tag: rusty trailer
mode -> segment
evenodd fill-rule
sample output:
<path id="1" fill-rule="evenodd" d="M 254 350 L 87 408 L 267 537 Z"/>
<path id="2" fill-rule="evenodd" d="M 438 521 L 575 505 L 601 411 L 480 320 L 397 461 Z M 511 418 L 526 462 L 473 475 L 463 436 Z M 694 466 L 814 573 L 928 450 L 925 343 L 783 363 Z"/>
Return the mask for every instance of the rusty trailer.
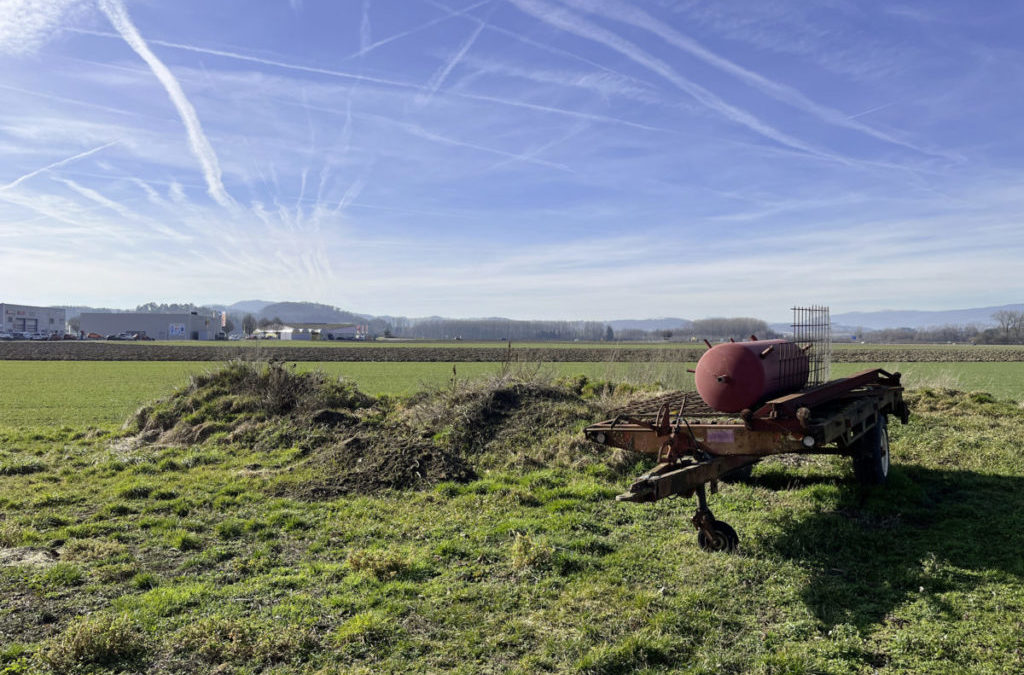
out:
<path id="1" fill-rule="evenodd" d="M 750 473 L 752 466 L 765 457 L 787 453 L 844 455 L 852 457 L 855 475 L 862 484 L 879 484 L 885 481 L 889 468 L 887 420 L 891 414 L 906 424 L 909 412 L 903 400 L 900 374 L 871 369 L 794 393 L 780 396 L 734 414 L 724 414 L 709 407 L 695 392 L 680 392 L 658 397 L 615 412 L 614 418 L 586 427 L 584 434 L 592 442 L 642 453 L 657 458 L 656 466 L 636 479 L 627 493 L 617 496 L 618 501 L 651 502 L 673 496 L 697 496 L 697 508 L 693 519 L 701 548 L 711 551 L 732 551 L 738 547 L 738 534 L 726 523 L 716 520 L 708 507 L 705 486 L 710 483 L 712 493 L 717 492 L 717 480 Z"/>

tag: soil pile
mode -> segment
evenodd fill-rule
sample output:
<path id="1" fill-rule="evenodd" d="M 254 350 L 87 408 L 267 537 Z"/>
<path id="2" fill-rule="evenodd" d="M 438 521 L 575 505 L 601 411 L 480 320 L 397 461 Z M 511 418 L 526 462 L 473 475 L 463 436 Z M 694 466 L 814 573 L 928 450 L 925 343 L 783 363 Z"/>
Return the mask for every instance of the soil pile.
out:
<path id="1" fill-rule="evenodd" d="M 125 425 L 136 443 L 178 446 L 207 443 L 241 444 L 257 452 L 297 448 L 296 461 L 276 479 L 274 490 L 279 494 L 317 500 L 349 493 L 371 493 L 389 489 L 415 488 L 443 481 L 468 481 L 475 477 L 475 468 L 544 463 L 554 458 L 559 448 L 596 457 L 599 451 L 580 439 L 581 426 L 600 417 L 601 408 L 587 382 L 545 383 L 507 376 L 421 393 L 407 400 L 366 396 L 350 383 L 317 372 L 299 373 L 283 364 L 235 361 L 222 368 L 193 378 L 190 384 L 168 398 L 141 408 Z"/>

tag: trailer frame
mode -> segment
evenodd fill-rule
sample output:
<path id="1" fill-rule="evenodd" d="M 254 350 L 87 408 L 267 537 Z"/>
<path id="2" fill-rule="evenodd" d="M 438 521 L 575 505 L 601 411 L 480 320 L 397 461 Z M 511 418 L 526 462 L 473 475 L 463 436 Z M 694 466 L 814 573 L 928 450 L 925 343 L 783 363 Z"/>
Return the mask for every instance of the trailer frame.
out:
<path id="1" fill-rule="evenodd" d="M 853 375 L 762 402 L 759 406 L 730 415 L 712 410 L 693 392 L 677 392 L 647 400 L 613 412 L 616 417 L 588 426 L 583 432 L 589 441 L 654 456 L 658 464 L 635 480 L 628 491 L 616 497 L 617 501 L 650 502 L 674 496 L 697 497 L 697 509 L 693 519 L 700 546 L 706 550 L 736 550 L 739 538 L 729 525 L 715 519 L 707 504 L 706 484 L 716 493 L 718 480 L 750 469 L 764 457 L 788 453 L 850 455 L 858 480 L 869 485 L 884 482 L 889 466 L 887 419 L 892 414 L 906 424 L 910 413 L 903 399 L 899 373 L 890 373 L 882 369 L 869 369 Z"/>

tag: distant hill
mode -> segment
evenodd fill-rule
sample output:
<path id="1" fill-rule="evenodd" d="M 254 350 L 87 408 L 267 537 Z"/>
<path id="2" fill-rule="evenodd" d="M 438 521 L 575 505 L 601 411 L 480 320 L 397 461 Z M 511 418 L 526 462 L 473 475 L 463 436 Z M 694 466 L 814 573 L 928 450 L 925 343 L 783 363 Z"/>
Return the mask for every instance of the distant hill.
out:
<path id="1" fill-rule="evenodd" d="M 616 331 L 623 330 L 635 330 L 650 331 L 665 330 L 681 328 L 687 328 L 692 325 L 692 321 L 681 318 L 670 318 L 645 319 L 633 320 L 615 320 L 604 322 Z"/>
<path id="2" fill-rule="evenodd" d="M 999 310 L 1024 311 L 1024 304 L 1010 304 L 998 306 L 938 311 L 892 310 L 873 312 L 850 312 L 831 315 L 832 324 L 876 330 L 891 328 L 912 328 L 916 329 L 949 325 L 964 326 L 973 324 L 980 327 L 995 325 L 992 315 Z"/>
<path id="3" fill-rule="evenodd" d="M 272 319 L 279 318 L 285 323 L 348 323 L 368 325 L 370 333 L 382 333 L 389 328 L 389 323 L 380 318 L 346 311 L 339 308 L 324 304 L 305 302 L 279 302 L 265 305 L 256 315 L 260 318 Z"/>
<path id="4" fill-rule="evenodd" d="M 422 317 L 377 316 L 351 312 L 330 305 L 308 302 L 273 302 L 255 299 L 236 302 L 230 305 L 207 305 L 207 307 L 232 314 L 237 324 L 242 314 L 251 313 L 258 318 L 279 318 L 288 323 L 346 323 L 369 324 L 371 332 L 383 332 L 387 329 L 393 329 L 396 335 L 405 333 L 414 334 L 416 326 L 446 322 L 505 324 L 510 325 L 524 322 L 498 317 L 466 319 L 453 319 L 434 316 Z M 854 334 L 861 330 L 880 330 L 896 328 L 920 329 L 944 326 L 968 326 L 989 327 L 995 324 L 992 315 L 999 310 L 1024 311 L 1024 303 L 985 307 L 935 311 L 907 310 L 889 310 L 873 312 L 849 312 L 832 314 L 833 331 L 837 334 Z M 677 317 L 614 320 L 603 322 L 616 332 L 628 330 L 650 331 L 685 329 L 693 326 L 693 321 Z M 84 311 L 122 312 L 135 310 L 99 308 L 83 306 L 63 306 L 69 320 Z M 789 322 L 770 323 L 772 329 L 783 334 L 792 331 Z M 462 326 L 456 333 L 466 332 Z M 575 322 L 547 322 L 571 324 Z M 504 338 L 506 332 L 498 331 Z"/>
<path id="5" fill-rule="evenodd" d="M 305 302 L 278 302 L 265 305 L 258 312 L 258 316 L 262 318 L 279 318 L 286 323 L 363 323 L 365 318 L 329 305 Z"/>
<path id="6" fill-rule="evenodd" d="M 266 307 L 275 303 L 270 301 L 256 300 L 247 300 L 234 303 L 224 308 L 227 312 L 246 313 L 258 314 Z"/>

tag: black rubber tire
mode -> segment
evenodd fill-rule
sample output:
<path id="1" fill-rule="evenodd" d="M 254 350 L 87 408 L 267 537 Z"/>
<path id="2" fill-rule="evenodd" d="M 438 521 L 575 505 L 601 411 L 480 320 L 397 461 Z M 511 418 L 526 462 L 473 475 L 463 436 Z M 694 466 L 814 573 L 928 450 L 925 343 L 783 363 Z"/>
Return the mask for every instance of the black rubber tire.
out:
<path id="1" fill-rule="evenodd" d="M 889 472 L 890 464 L 890 450 L 886 416 L 881 416 L 873 428 L 864 434 L 853 447 L 853 463 L 854 475 L 859 483 L 866 486 L 879 485 L 885 483 Z"/>
<path id="2" fill-rule="evenodd" d="M 739 539 L 737 534 L 733 528 L 726 523 L 721 521 L 715 521 L 712 527 L 713 536 L 709 539 L 702 530 L 698 532 L 698 544 L 704 551 L 711 552 L 733 552 L 738 549 Z"/>

